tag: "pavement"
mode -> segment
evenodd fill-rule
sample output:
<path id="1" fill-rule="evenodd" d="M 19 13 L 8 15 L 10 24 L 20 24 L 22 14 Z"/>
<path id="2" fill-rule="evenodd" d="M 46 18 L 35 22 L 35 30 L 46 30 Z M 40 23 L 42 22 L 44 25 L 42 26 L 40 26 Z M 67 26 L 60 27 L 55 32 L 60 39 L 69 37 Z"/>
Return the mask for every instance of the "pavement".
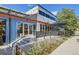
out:
<path id="1" fill-rule="evenodd" d="M 74 36 L 70 38 L 66 41 L 53 51 L 50 55 L 79 55 L 79 36 L 77 35 Z"/>

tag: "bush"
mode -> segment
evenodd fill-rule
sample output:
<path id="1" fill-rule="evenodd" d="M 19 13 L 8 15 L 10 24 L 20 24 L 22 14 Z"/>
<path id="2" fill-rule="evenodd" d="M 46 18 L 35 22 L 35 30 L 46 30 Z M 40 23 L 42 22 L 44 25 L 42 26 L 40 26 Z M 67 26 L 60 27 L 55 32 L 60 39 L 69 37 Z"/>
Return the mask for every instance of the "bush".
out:
<path id="1" fill-rule="evenodd" d="M 27 54 L 30 55 L 45 55 L 49 54 L 53 51 L 61 44 L 66 40 L 68 39 L 64 38 L 66 37 L 62 38 L 58 40 L 52 40 L 50 41 L 46 40 L 36 43 L 35 42 L 29 50 L 28 50 Z"/>

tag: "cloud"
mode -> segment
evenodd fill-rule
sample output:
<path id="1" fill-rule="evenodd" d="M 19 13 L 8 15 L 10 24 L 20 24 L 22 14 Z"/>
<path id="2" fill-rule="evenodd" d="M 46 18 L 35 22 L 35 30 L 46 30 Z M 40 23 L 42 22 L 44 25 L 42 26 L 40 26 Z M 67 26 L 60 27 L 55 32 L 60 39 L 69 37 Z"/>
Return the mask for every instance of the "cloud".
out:
<path id="1" fill-rule="evenodd" d="M 57 15 L 57 12 L 59 11 L 56 11 L 52 12 L 52 14 Z"/>

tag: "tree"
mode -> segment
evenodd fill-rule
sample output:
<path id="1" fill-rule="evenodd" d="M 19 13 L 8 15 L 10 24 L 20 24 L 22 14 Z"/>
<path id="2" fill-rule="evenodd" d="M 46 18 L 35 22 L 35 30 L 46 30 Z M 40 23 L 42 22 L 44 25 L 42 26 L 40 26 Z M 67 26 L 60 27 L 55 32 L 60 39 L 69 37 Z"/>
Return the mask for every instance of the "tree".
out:
<path id="1" fill-rule="evenodd" d="M 66 9 L 62 9 L 59 13 L 58 11 L 57 17 L 59 22 L 66 22 L 66 25 L 64 27 L 65 31 L 65 35 L 68 36 L 69 36 L 73 35 L 77 27 L 77 18 L 73 9 L 69 9 L 65 8 Z"/>

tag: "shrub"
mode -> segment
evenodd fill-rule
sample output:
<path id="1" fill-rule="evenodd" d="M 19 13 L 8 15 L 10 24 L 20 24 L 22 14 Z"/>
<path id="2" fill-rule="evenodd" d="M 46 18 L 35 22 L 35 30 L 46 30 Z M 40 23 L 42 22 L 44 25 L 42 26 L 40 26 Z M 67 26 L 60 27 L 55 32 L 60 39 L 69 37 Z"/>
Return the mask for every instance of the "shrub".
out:
<path id="1" fill-rule="evenodd" d="M 34 43 L 30 49 L 28 50 L 27 54 L 30 55 L 45 55 L 49 54 L 53 51 L 61 44 L 66 40 L 68 40 L 64 37 L 58 40 L 53 40 L 49 41 L 49 40 L 50 39 L 46 40 L 40 42 Z"/>

